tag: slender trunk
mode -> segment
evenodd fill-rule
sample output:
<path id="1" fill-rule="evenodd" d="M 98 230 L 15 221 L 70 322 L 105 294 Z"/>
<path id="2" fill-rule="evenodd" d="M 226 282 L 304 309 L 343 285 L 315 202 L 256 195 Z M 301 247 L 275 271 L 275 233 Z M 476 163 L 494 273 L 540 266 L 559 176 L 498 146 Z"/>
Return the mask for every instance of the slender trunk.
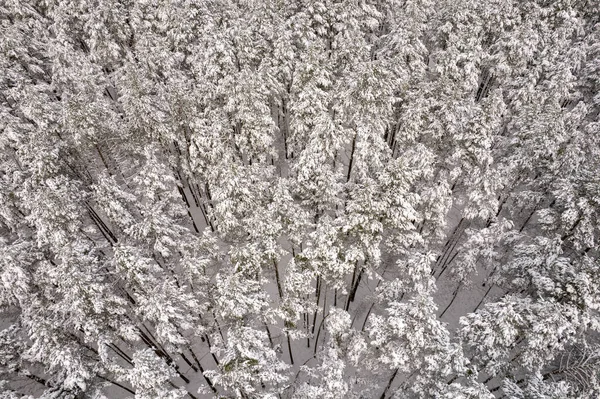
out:
<path id="1" fill-rule="evenodd" d="M 351 153 L 350 157 L 348 170 L 347 177 L 347 182 L 349 182 L 351 175 L 354 160 L 354 156 L 356 144 L 357 134 L 355 134 L 352 143 Z"/>
<path id="2" fill-rule="evenodd" d="M 201 207 L 201 202 L 199 198 L 201 195 L 199 191 L 200 189 L 197 183 L 191 184 L 190 185 L 188 181 L 188 186 L 192 195 L 196 207 Z M 208 220 L 207 223 L 208 225 Z"/>
<path id="3" fill-rule="evenodd" d="M 99 224 L 104 228 L 106 232 L 111 238 L 114 242 L 115 243 L 119 241 L 115 235 L 106 224 L 93 208 L 92 206 L 87 203 L 86 204 L 87 206 L 92 215 L 96 218 Z"/>
<path id="4" fill-rule="evenodd" d="M 207 194 L 208 204 L 213 210 L 214 208 L 212 201 L 213 201 L 212 196 L 210 189 L 209 183 L 207 181 L 205 184 L 206 195 Z M 215 232 L 216 228 L 213 224 L 213 222 L 210 217 L 209 219 L 209 223 L 211 227 L 211 230 Z M 207 214 L 208 216 L 208 212 L 206 212 Z"/>
<path id="5" fill-rule="evenodd" d="M 497 376 L 496 375 L 492 375 L 490 376 L 486 379 L 483 382 L 484 385 L 488 383 L 493 379 Z"/>
<path id="6" fill-rule="evenodd" d="M 24 374 L 27 378 L 40 384 L 47 387 L 50 386 L 47 380 L 36 375 L 29 373 L 25 374 Z"/>
<path id="7" fill-rule="evenodd" d="M 440 264 L 438 261 L 436 264 L 436 269 L 439 263 L 441 268 L 442 269 L 440 273 L 437 278 L 439 278 L 444 271 L 445 271 L 447 267 L 452 261 L 456 255 L 453 256 L 448 263 L 450 256 L 456 247 L 466 227 L 457 231 L 456 229 L 453 235 L 453 243 L 445 250 L 443 258 L 445 257 L 444 261 Z M 462 218 L 461 221 L 462 224 Z M 458 230 L 458 225 L 457 228 Z"/>
<path id="8" fill-rule="evenodd" d="M 268 327 L 267 323 L 263 322 L 270 344 L 271 348 L 275 347 L 273 342 L 271 333 Z"/>
<path id="9" fill-rule="evenodd" d="M 349 293 L 346 300 L 345 311 L 348 311 L 350 300 L 350 293 L 351 293 L 354 286 L 356 275 L 357 270 L 358 266 L 358 262 L 355 263 L 355 269 L 354 267 L 351 281 L 350 288 L 348 291 Z"/>
<path id="10" fill-rule="evenodd" d="M 187 358 L 183 352 L 179 354 L 180 355 L 184 361 L 189 366 L 196 372 L 198 372 L 198 368 Z"/>
<path id="11" fill-rule="evenodd" d="M 392 157 L 395 158 L 396 156 L 396 151 L 397 143 L 398 141 L 394 139 L 393 141 L 392 148 Z"/>
<path id="12" fill-rule="evenodd" d="M 112 172 L 111 172 L 107 162 L 98 145 L 99 144 L 95 144 L 95 148 L 99 155 L 103 164 L 107 170 L 110 176 L 112 176 Z"/>
<path id="13" fill-rule="evenodd" d="M 134 366 L 132 359 L 123 351 L 117 346 L 114 344 L 108 344 L 107 346 L 111 349 L 120 357 L 128 363 L 129 365 Z"/>
<path id="14" fill-rule="evenodd" d="M 582 220 L 584 216 L 580 216 L 576 221 L 572 227 L 570 228 L 568 232 L 564 234 L 561 238 L 563 241 L 568 238 L 572 236 L 574 231 L 578 226 Z"/>
<path id="15" fill-rule="evenodd" d="M 356 281 L 354 281 L 349 294 L 348 297 L 346 304 L 345 310 L 348 311 L 350 303 L 354 301 L 356 293 L 360 284 L 363 272 L 364 271 L 360 270 L 356 279 Z M 354 280 L 354 276 L 353 279 Z"/>
<path id="16" fill-rule="evenodd" d="M 217 394 L 218 392 L 215 387 L 211 380 L 207 377 L 206 377 L 204 373 L 204 369 L 201 364 L 199 360 L 192 349 L 188 348 L 200 372 L 207 383 L 209 387 L 213 393 Z"/>
<path id="17" fill-rule="evenodd" d="M 321 292 L 321 283 L 320 276 L 317 276 L 316 289 L 316 307 L 318 310 L 320 300 Z M 312 331 L 312 335 L 314 335 L 316 322 L 317 315 L 317 311 L 316 309 L 313 316 Z"/>
<path id="18" fill-rule="evenodd" d="M 151 332 L 149 328 L 143 323 L 141 323 L 141 326 L 145 329 L 147 334 L 140 330 L 140 331 L 150 343 L 152 345 L 157 348 L 164 353 L 165 356 L 172 362 L 174 362 L 173 357 L 169 355 L 167 351 L 158 341 Z"/>
<path id="19" fill-rule="evenodd" d="M 278 268 L 277 260 L 273 259 L 273 264 L 275 272 L 277 286 L 280 299 L 282 302 L 284 296 Z"/>
<path id="20" fill-rule="evenodd" d="M 100 375 L 98 375 L 99 378 L 116 386 L 130 393 L 131 394 L 135 395 L 136 392 L 133 390 L 115 381 L 111 380 L 110 379 Z"/>
<path id="21" fill-rule="evenodd" d="M 438 275 L 437 279 L 438 277 L 438 280 L 445 271 L 452 263 L 454 259 L 455 259 L 459 252 L 455 252 L 453 256 L 452 257 L 448 262 L 446 262 L 444 266 Z"/>
<path id="22" fill-rule="evenodd" d="M 206 340 L 212 357 L 215 362 L 215 363 L 218 367 L 220 363 L 218 360 L 216 356 L 212 351 L 212 345 L 210 341 L 208 334 L 205 334 L 204 336 Z"/>
<path id="23" fill-rule="evenodd" d="M 114 244 L 112 240 L 110 238 L 100 226 L 100 225 L 90 211 L 90 215 L 92 219 L 92 220 L 105 239 L 109 244 L 112 248 L 114 245 Z"/>
<path id="24" fill-rule="evenodd" d="M 327 297 L 325 294 L 324 299 L 323 312 L 323 316 L 318 329 L 317 331 L 317 335 L 315 339 L 314 353 L 315 355 L 318 347 L 318 342 L 323 323 L 326 317 L 325 310 L 326 312 Z"/>
<path id="25" fill-rule="evenodd" d="M 177 188 L 182 198 L 185 203 L 188 215 L 192 223 L 194 229 L 196 233 L 200 232 L 192 215 L 191 211 L 191 207 L 189 202 L 185 193 L 185 188 L 183 187 L 177 186 Z"/>
<path id="26" fill-rule="evenodd" d="M 288 140 L 287 123 L 286 125 L 287 119 L 287 106 L 285 98 L 282 98 L 281 103 L 281 108 L 282 118 L 281 116 L 283 126 L 281 126 L 281 121 L 280 124 L 280 130 L 282 133 L 284 145 L 285 157 L 286 161 L 288 158 Z"/>
<path id="27" fill-rule="evenodd" d="M 492 271 L 488 276 L 486 280 L 487 281 L 482 284 L 482 287 L 485 287 L 487 282 L 488 280 L 489 282 L 490 278 L 494 276 L 498 268 L 498 265 L 496 265 Z"/>
<path id="28" fill-rule="evenodd" d="M 448 250 L 452 245 L 456 236 L 456 233 L 462 224 L 465 218 L 461 218 L 458 225 L 455 227 L 451 235 L 447 240 L 443 248 L 444 252 L 436 259 L 436 264 L 437 265 L 432 268 L 431 275 L 435 275 L 435 274 L 437 267 L 443 260 L 446 257 Z"/>
<path id="29" fill-rule="evenodd" d="M 102 234 L 110 245 L 111 247 L 118 242 L 117 238 L 90 205 L 86 203 L 86 207 L 88 208 L 88 211 L 92 220 L 98 229 Z"/>
<path id="30" fill-rule="evenodd" d="M 438 318 L 442 318 L 446 312 L 451 306 L 457 297 L 459 292 L 462 285 L 462 283 L 459 283 L 459 284 L 455 291 L 454 292 L 453 297 L 448 305 L 440 315 Z"/>
<path id="31" fill-rule="evenodd" d="M 478 102 L 487 95 L 488 89 L 489 86 L 492 81 L 493 77 L 490 73 L 486 73 L 484 78 L 480 84 L 480 85 L 476 94 L 476 98 L 475 101 Z"/>
<path id="32" fill-rule="evenodd" d="M 399 369 L 396 369 L 393 373 L 390 379 L 381 396 L 380 395 L 380 399 L 385 399 L 385 397 L 395 378 L 397 374 Z"/>
<path id="33" fill-rule="evenodd" d="M 225 338 L 219 323 L 216 317 L 216 315 L 213 309 L 213 318 L 217 327 L 217 329 L 219 332 L 224 343 L 225 342 L 226 342 Z"/>
<path id="34" fill-rule="evenodd" d="M 490 284 L 490 285 L 486 292 L 476 307 L 473 311 L 474 312 L 476 312 L 483 303 L 486 298 L 494 285 L 492 284 Z"/>
<path id="35" fill-rule="evenodd" d="M 200 209 L 207 226 L 209 226 L 213 232 L 215 231 L 214 227 L 209 219 L 204 205 L 202 203 L 201 205 L 197 207 Z"/>
<path id="36" fill-rule="evenodd" d="M 180 387 L 174 384 L 173 382 L 169 381 L 168 382 L 170 386 L 177 390 L 178 390 L 183 387 Z M 190 396 L 193 399 L 198 399 L 197 397 L 188 391 L 185 393 Z"/>
<path id="37" fill-rule="evenodd" d="M 304 313 L 304 327 L 306 331 L 307 337 L 307 348 L 310 348 L 310 323 L 309 314 L 305 312 Z"/>
<path id="38" fill-rule="evenodd" d="M 184 380 L 188 385 L 191 381 L 180 371 L 180 367 L 168 353 L 152 335 L 146 326 L 142 322 L 142 325 L 147 331 L 150 337 L 143 331 L 138 326 L 138 331 L 142 340 L 149 348 L 154 350 L 155 354 L 165 360 L 167 364 L 172 366 L 183 381 Z"/>
<path id="39" fill-rule="evenodd" d="M 452 383 L 458 379 L 458 375 L 454 375 L 447 383 L 447 385 L 451 385 Z"/>
<path id="40" fill-rule="evenodd" d="M 525 221 L 519 230 L 519 232 L 522 232 L 530 220 L 537 210 L 538 205 L 536 203 L 536 205 L 529 215 L 526 219 Z"/>
<path id="41" fill-rule="evenodd" d="M 389 139 L 387 142 L 387 143 L 391 150 L 393 150 L 395 146 L 395 138 L 398 131 L 400 127 L 400 124 L 398 120 L 397 123 L 393 126 L 393 130 L 391 127 L 391 132 L 388 137 Z"/>
<path id="42" fill-rule="evenodd" d="M 364 332 L 364 330 L 368 321 L 368 319 L 370 315 L 375 304 L 376 303 L 372 303 L 368 311 L 362 326 L 361 331 L 362 332 Z"/>
<path id="43" fill-rule="evenodd" d="M 500 204 L 497 211 L 495 216 L 498 217 L 502 210 L 505 204 L 509 197 L 509 195 L 506 195 L 502 202 Z M 487 223 L 486 227 L 488 227 L 491 225 L 492 221 L 491 220 Z"/>
<path id="44" fill-rule="evenodd" d="M 290 359 L 291 365 L 295 364 L 294 363 L 293 353 L 292 350 L 290 337 L 289 332 L 286 332 L 287 338 L 287 342 Z"/>

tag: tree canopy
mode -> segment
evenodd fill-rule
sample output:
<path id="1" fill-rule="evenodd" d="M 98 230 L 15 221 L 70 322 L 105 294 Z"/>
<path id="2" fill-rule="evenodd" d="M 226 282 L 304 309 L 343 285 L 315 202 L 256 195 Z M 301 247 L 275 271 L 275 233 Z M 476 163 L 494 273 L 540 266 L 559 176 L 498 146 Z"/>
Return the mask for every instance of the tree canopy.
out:
<path id="1" fill-rule="evenodd" d="M 162 0 L 4 0 L 0 6 L 0 399 L 217 398 L 261 399 L 357 398 L 598 398 L 600 394 L 600 2 L 594 0 Z"/>

